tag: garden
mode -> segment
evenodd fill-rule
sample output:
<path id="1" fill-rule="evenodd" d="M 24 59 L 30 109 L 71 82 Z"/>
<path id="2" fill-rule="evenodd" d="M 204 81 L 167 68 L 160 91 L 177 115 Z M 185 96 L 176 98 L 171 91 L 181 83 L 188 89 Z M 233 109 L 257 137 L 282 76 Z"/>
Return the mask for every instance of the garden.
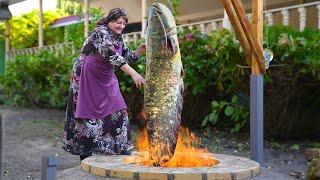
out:
<path id="1" fill-rule="evenodd" d="M 248 141 L 249 135 L 249 81 L 250 71 L 243 52 L 233 32 L 224 29 L 205 34 L 196 29 L 185 29 L 178 34 L 182 61 L 185 72 L 185 88 L 182 121 L 183 126 L 195 132 L 204 142 L 198 146 L 207 146 L 210 151 L 236 153 L 237 155 L 248 156 L 249 146 Z M 265 26 L 264 31 L 264 46 L 272 50 L 274 54 L 274 59 L 264 77 L 264 131 L 265 145 L 271 157 L 282 159 L 285 153 L 294 154 L 291 159 L 285 158 L 281 160 L 283 166 L 295 164 L 298 169 L 302 154 L 307 148 L 320 148 L 320 121 L 317 115 L 320 104 L 320 37 L 320 31 L 306 28 L 303 32 L 287 26 Z M 49 109 L 60 112 L 65 111 L 71 70 L 74 61 L 79 55 L 83 40 L 83 24 L 77 24 L 61 28 L 52 29 L 50 25 L 54 19 L 61 16 L 57 13 L 48 13 L 44 13 L 45 44 L 61 43 L 65 41 L 74 43 L 75 48 L 65 48 L 58 52 L 44 50 L 32 55 L 20 55 L 6 64 L 5 76 L 0 77 L 0 82 L 3 92 L 0 100 L 4 109 L 13 108 Z M 37 11 L 9 20 L 12 27 L 11 46 L 15 49 L 19 49 L 37 46 Z M 121 90 L 129 109 L 129 116 L 135 131 L 145 128 L 146 123 L 141 114 L 143 110 L 143 89 L 136 89 L 130 77 L 117 70 Z M 142 75 L 145 71 L 145 57 L 141 57 L 133 67 Z M 102 16 L 102 11 L 95 9 L 90 13 L 94 14 L 90 24 L 91 29 L 95 26 L 95 22 Z M 305 175 L 305 168 L 298 171 L 284 171 L 287 175 L 300 178 Z M 131 43 L 130 48 L 135 49 L 145 39 L 141 39 L 138 43 Z M 271 163 L 267 160 L 267 169 L 273 168 Z M 57 129 L 53 128 L 54 137 L 58 137 Z M 297 155 L 299 163 L 292 163 Z M 31 127 L 35 124 L 31 123 L 25 126 Z M 0 25 L 0 32 L 5 27 Z"/>

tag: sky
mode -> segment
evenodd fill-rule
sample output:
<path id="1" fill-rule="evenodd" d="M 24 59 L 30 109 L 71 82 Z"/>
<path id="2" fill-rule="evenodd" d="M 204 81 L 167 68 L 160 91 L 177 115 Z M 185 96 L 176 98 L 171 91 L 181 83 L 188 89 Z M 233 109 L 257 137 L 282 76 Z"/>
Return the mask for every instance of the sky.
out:
<path id="1" fill-rule="evenodd" d="M 22 14 L 25 14 L 33 10 L 34 9 L 39 9 L 39 0 L 28 0 L 18 3 L 14 4 L 9 6 L 9 8 L 13 16 L 18 16 Z M 56 5 L 57 1 L 55 0 L 43 0 L 43 11 L 51 10 L 55 10 L 56 9 Z"/>

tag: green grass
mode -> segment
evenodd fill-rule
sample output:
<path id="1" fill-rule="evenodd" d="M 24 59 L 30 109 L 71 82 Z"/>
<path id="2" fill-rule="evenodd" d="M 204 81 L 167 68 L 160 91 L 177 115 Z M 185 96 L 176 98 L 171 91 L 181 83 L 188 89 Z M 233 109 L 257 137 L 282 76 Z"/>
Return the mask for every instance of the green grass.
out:
<path id="1" fill-rule="evenodd" d="M 16 133 L 17 137 L 28 139 L 30 140 L 39 138 L 46 139 L 59 139 L 63 133 L 64 123 L 63 121 L 60 121 L 48 119 L 42 119 L 38 120 L 27 120 L 22 122 L 18 124 L 14 127 L 15 135 Z"/>

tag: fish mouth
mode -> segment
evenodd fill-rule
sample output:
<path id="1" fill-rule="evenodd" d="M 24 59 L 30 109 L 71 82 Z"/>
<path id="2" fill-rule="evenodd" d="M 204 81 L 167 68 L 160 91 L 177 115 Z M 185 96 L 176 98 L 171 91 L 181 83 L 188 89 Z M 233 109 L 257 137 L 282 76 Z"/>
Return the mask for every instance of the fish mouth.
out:
<path id="1" fill-rule="evenodd" d="M 152 8 L 159 14 L 163 14 L 160 8 L 158 3 L 153 3 L 151 7 Z"/>

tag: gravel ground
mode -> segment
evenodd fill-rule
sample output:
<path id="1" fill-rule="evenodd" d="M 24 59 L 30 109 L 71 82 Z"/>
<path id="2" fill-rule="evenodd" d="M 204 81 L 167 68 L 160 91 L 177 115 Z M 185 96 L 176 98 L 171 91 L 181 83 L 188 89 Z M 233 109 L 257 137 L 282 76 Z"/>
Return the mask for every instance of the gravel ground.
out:
<path id="1" fill-rule="evenodd" d="M 60 137 L 64 122 L 64 111 L 58 110 L 36 109 L 8 108 L 0 105 L 0 112 L 4 112 L 6 117 L 6 135 L 4 151 L 3 174 L 2 179 L 9 180 L 40 179 L 41 165 L 41 157 L 45 155 L 51 155 L 58 154 L 59 160 L 57 179 L 68 180 L 96 180 L 105 179 L 87 173 L 80 170 L 79 163 L 79 157 L 71 155 L 62 150 Z M 261 173 L 253 179 L 270 179 L 274 180 L 304 179 L 304 175 L 307 168 L 307 163 L 303 151 L 282 149 L 276 150 L 269 148 L 265 148 L 265 164 L 261 169 Z M 236 153 L 236 149 L 228 148 L 223 152 L 226 154 L 247 157 L 247 153 Z"/>

